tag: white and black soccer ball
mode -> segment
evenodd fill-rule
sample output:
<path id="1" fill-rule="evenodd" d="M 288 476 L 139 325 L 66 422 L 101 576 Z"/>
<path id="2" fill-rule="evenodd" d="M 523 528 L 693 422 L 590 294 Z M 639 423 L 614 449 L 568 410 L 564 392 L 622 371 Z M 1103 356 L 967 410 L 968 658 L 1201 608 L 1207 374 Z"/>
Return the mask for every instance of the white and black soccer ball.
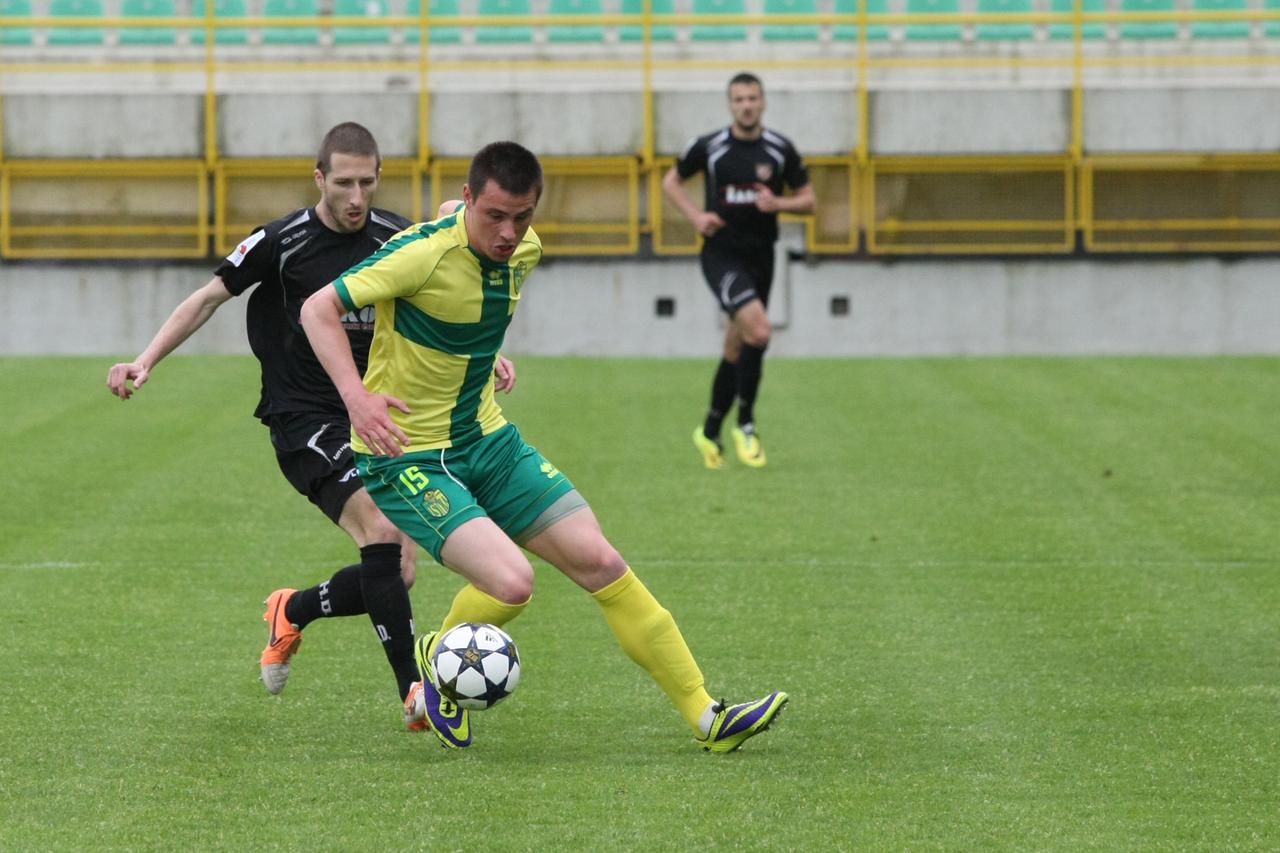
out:
<path id="1" fill-rule="evenodd" d="M 518 685 L 521 672 L 520 658 L 514 641 L 506 632 L 494 625 L 468 622 L 452 627 L 440 638 L 432 659 L 437 690 L 467 710 L 484 710 L 510 695 Z"/>

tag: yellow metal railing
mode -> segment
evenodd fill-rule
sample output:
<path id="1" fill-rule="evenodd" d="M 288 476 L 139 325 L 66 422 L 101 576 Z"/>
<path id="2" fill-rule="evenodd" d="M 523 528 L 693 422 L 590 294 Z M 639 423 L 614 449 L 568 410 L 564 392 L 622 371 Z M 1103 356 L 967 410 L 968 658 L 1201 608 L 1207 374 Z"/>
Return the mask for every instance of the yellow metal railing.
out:
<path id="1" fill-rule="evenodd" d="M 1280 9 L 1085 12 L 1078 1 L 1072 12 L 918 14 L 880 13 L 793 15 L 655 15 L 647 1 L 640 15 L 430 16 L 425 0 L 419 16 L 218 18 L 210 1 L 203 16 L 168 18 L 81 18 L 0 16 L 0 29 L 159 28 L 203 33 L 202 45 L 178 43 L 165 60 L 138 61 L 136 53 L 112 46 L 64 60 L 56 47 L 1 49 L 0 98 L 7 78 L 25 74 L 106 74 L 144 70 L 204 76 L 204 138 L 199 158 L 188 160 L 62 160 L 6 158 L 0 122 L 0 255 L 6 258 L 197 257 L 229 251 L 243 234 L 280 211 L 282 198 L 313 203 L 309 160 L 226 158 L 219 149 L 219 97 L 230 74 L 395 71 L 415 78 L 418 140 L 413 156 L 386 161 L 379 204 L 423 219 L 465 173 L 466 161 L 437 157 L 432 149 L 431 75 L 460 71 L 548 70 L 583 74 L 598 70 L 633 72 L 642 95 L 642 136 L 638 150 L 611 156 L 546 158 L 547 184 L 538 224 L 552 253 L 633 255 L 647 236 L 655 254 L 686 254 L 697 250 L 696 234 L 662 196 L 659 182 L 672 160 L 655 149 L 655 74 L 713 69 L 809 69 L 847 72 L 857 127 L 852 151 L 808 159 L 820 203 L 816 215 L 803 218 L 809 250 L 820 253 L 1069 253 L 1081 234 L 1086 252 L 1280 250 L 1280 207 L 1269 202 L 1280 188 L 1280 154 L 1094 157 L 1084 150 L 1086 81 L 1090 73 L 1148 64 L 1253 68 L 1280 63 L 1280 53 L 1257 49 L 1258 39 L 1235 39 L 1238 49 L 1154 55 L 1117 51 L 1113 40 L 1085 38 L 1086 26 L 1141 23 L 1280 22 Z M 995 67 L 1058 68 L 1070 76 L 1070 135 L 1060 155 L 886 157 L 872 152 L 869 101 L 873 74 L 905 68 L 934 68 L 952 72 Z M 828 43 L 804 56 L 676 55 L 652 39 L 654 27 L 795 25 L 854 26 L 855 39 Z M 474 57 L 465 47 L 433 44 L 431 33 L 440 28 L 639 26 L 642 38 L 585 60 L 512 45 L 504 58 Z M 416 45 L 399 40 L 379 59 L 343 60 L 322 46 L 292 47 L 289 58 L 266 60 L 224 49 L 215 36 L 224 29 L 369 28 L 416 32 Z M 930 53 L 902 56 L 867 37 L 872 28 L 931 24 L 961 25 L 969 36 Z M 972 27 L 996 24 L 1069 25 L 1073 38 L 1056 42 L 1007 40 L 1016 50 L 970 50 L 1001 42 L 972 40 Z M 112 201 L 128 196 L 130 215 L 110 216 Z M 1135 205 L 1132 198 L 1165 199 Z"/>

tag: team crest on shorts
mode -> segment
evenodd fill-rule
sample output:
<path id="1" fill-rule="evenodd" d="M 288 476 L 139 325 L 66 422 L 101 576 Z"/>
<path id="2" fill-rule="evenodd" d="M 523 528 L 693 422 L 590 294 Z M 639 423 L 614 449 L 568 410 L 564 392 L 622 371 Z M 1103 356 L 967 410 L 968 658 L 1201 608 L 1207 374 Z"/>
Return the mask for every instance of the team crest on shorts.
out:
<path id="1" fill-rule="evenodd" d="M 448 499 L 440 489 L 431 489 L 424 492 L 422 496 L 424 506 L 429 514 L 437 518 L 442 518 L 449 514 L 450 508 L 450 503 Z"/>

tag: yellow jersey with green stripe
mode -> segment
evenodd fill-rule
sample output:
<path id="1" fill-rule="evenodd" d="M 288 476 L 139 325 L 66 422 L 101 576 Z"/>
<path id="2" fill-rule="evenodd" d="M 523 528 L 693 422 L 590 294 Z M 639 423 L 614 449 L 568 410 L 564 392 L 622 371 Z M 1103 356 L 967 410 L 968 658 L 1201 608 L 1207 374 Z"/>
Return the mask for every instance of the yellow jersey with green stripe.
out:
<path id="1" fill-rule="evenodd" d="M 333 284 L 348 311 L 375 304 L 375 325 L 364 382 L 370 392 L 395 396 L 409 405 L 409 415 L 390 407 L 389 414 L 411 440 L 406 453 L 456 446 L 490 434 L 507 423 L 494 397 L 493 368 L 508 326 L 518 304 L 525 279 L 542 258 L 542 244 L 531 227 L 508 262 L 494 262 L 470 249 L 462 210 L 438 220 L 414 225 L 390 238 L 379 251 L 341 275 Z M 370 455 L 372 451 L 352 432 L 353 450 Z"/>

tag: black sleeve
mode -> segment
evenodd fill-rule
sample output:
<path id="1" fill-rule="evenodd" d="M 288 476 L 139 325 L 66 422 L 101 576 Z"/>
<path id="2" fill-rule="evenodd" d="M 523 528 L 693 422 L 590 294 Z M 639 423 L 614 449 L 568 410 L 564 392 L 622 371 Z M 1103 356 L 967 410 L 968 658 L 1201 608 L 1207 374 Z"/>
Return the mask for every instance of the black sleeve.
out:
<path id="1" fill-rule="evenodd" d="M 707 137 L 699 137 L 690 141 L 676 162 L 677 173 L 682 180 L 688 178 L 697 173 L 705 170 L 707 163 Z"/>
<path id="2" fill-rule="evenodd" d="M 787 185 L 796 190 L 806 186 L 810 181 L 807 167 L 794 145 L 788 143 L 784 163 L 784 178 Z"/>
<path id="3" fill-rule="evenodd" d="M 222 279 L 229 292 L 237 296 L 255 284 L 271 276 L 275 268 L 276 238 L 267 226 L 263 226 L 241 241 L 216 269 L 214 273 Z"/>

